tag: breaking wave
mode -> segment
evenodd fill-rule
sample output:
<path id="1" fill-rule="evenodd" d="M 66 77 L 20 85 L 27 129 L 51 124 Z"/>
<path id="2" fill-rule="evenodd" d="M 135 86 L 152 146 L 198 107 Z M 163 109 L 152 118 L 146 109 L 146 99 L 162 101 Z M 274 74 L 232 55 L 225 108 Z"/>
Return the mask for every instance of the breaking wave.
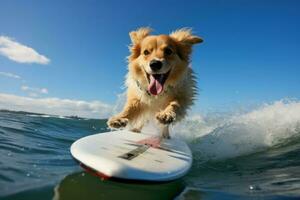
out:
<path id="1" fill-rule="evenodd" d="M 270 104 L 265 104 L 249 112 L 236 114 L 234 113 L 223 115 L 209 114 L 205 116 L 198 115 L 189 117 L 182 122 L 174 126 L 172 129 L 173 134 L 177 137 L 181 137 L 188 140 L 193 150 L 194 155 L 202 159 L 221 159 L 234 157 L 253 153 L 264 150 L 270 147 L 278 145 L 283 145 L 299 137 L 300 129 L 300 101 L 281 100 Z"/>

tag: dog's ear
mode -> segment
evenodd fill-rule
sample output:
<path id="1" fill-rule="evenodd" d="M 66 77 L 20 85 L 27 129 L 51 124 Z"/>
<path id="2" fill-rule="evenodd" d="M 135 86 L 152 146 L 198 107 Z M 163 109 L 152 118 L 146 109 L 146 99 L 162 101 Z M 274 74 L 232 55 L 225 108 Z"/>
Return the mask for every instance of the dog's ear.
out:
<path id="1" fill-rule="evenodd" d="M 147 27 L 142 27 L 138 29 L 129 33 L 131 40 L 133 45 L 139 44 L 143 39 L 149 35 L 152 30 L 151 28 Z"/>
<path id="2" fill-rule="evenodd" d="M 143 39 L 149 35 L 152 30 L 151 28 L 147 27 L 142 27 L 134 31 L 133 31 L 129 33 L 132 43 L 129 47 L 129 49 L 131 53 L 128 57 L 128 60 L 131 61 L 137 58 L 140 54 L 140 43 Z"/>
<path id="3" fill-rule="evenodd" d="M 189 58 L 192 51 L 192 45 L 203 42 L 202 38 L 199 37 L 192 34 L 192 30 L 187 28 L 182 28 L 171 33 L 170 36 L 177 44 L 177 53 L 181 59 L 188 61 L 189 61 Z"/>
<path id="4" fill-rule="evenodd" d="M 188 28 L 184 28 L 177 30 L 171 33 L 170 36 L 172 38 L 176 41 L 187 45 L 191 45 L 203 42 L 203 39 L 199 37 L 192 34 L 192 30 Z"/>

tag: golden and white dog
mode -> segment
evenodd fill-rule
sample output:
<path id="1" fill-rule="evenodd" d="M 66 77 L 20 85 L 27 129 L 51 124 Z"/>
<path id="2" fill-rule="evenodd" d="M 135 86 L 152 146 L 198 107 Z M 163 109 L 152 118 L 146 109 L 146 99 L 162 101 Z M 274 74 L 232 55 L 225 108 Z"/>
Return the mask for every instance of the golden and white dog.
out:
<path id="1" fill-rule="evenodd" d="M 128 72 L 126 81 L 127 91 L 127 101 L 122 112 L 108 120 L 108 126 L 112 128 L 119 128 L 129 126 L 134 131 L 139 132 L 147 121 L 156 119 L 162 130 L 162 136 L 169 139 L 169 125 L 183 118 L 186 114 L 187 110 L 193 103 L 196 92 L 196 84 L 192 69 L 189 67 L 190 57 L 192 50 L 192 46 L 197 43 L 204 41 L 199 37 L 192 34 L 190 29 L 180 29 L 168 35 L 150 35 L 151 28 L 141 28 L 137 30 L 130 32 L 130 37 L 132 42 L 130 49 L 131 54 L 128 58 Z"/>

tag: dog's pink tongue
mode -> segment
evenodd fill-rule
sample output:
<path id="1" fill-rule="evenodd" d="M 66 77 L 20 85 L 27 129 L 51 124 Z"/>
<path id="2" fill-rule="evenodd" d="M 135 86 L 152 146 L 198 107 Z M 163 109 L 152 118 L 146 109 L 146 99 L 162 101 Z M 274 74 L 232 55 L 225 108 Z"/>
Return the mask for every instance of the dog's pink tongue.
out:
<path id="1" fill-rule="evenodd" d="M 161 84 L 162 80 L 161 79 L 163 78 L 162 75 L 150 75 L 150 83 L 148 87 L 148 91 L 153 95 L 157 95 L 161 93 L 163 90 L 163 85 Z"/>

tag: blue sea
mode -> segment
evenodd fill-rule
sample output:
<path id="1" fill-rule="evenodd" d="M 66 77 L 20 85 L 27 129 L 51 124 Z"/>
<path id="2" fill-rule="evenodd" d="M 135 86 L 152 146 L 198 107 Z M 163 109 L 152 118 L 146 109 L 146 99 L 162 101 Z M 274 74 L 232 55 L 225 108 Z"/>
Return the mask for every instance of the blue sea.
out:
<path id="1" fill-rule="evenodd" d="M 194 159 L 190 172 L 184 177 L 176 181 L 163 183 L 129 183 L 104 180 L 84 171 L 72 158 L 69 150 L 70 146 L 75 140 L 88 135 L 108 131 L 105 120 L 68 117 L 22 112 L 0 111 L 0 199 L 26 199 L 30 200 L 63 199 L 170 199 L 184 200 L 239 199 L 300 199 L 300 103 L 296 101 L 280 101 L 270 104 L 266 104 L 247 110 L 223 113 L 213 112 L 202 115 L 189 115 L 187 119 L 172 127 L 172 135 L 186 141 L 192 150 Z"/>

